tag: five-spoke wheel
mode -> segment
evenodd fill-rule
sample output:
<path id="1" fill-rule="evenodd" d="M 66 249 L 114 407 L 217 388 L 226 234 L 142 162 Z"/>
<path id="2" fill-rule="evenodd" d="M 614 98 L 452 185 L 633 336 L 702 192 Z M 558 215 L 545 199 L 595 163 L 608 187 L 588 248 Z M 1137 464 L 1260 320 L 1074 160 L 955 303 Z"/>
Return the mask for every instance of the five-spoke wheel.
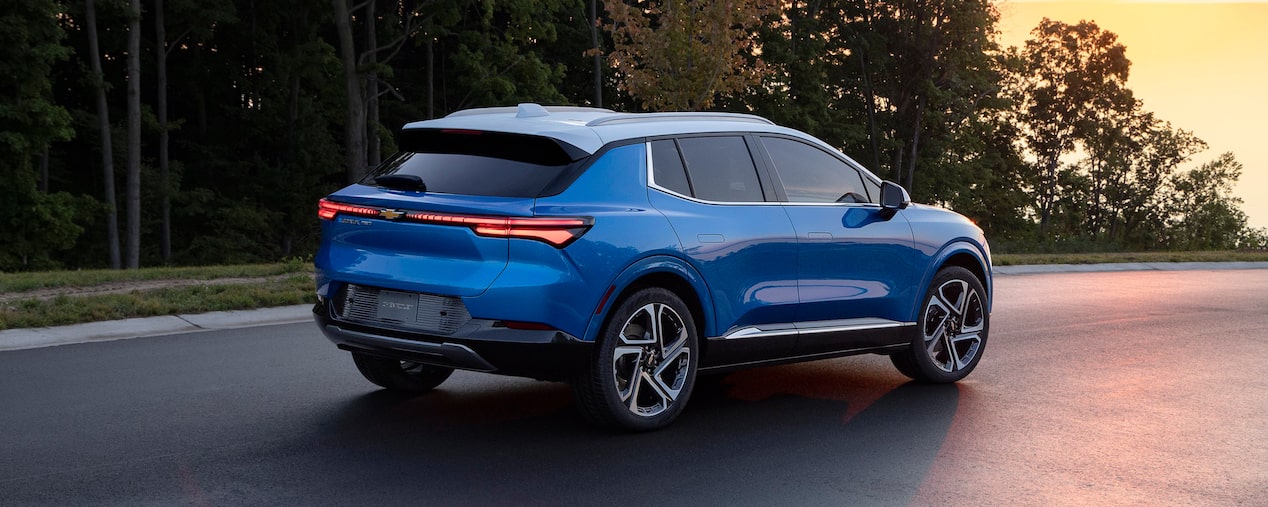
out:
<path id="1" fill-rule="evenodd" d="M 892 355 L 891 359 L 900 372 L 914 379 L 931 382 L 954 382 L 964 377 L 977 365 L 986 342 L 989 326 L 989 315 L 984 304 L 985 289 L 975 275 L 961 267 L 952 266 L 944 268 L 938 272 L 925 297 L 918 325 L 919 331 L 909 350 Z"/>
<path id="2" fill-rule="evenodd" d="M 680 298 L 666 289 L 649 288 L 638 291 L 620 303 L 610 318 L 591 364 L 573 383 L 581 412 L 596 423 L 636 430 L 657 429 L 670 423 L 680 413 L 690 394 L 695 377 L 697 336 L 692 315 Z"/>

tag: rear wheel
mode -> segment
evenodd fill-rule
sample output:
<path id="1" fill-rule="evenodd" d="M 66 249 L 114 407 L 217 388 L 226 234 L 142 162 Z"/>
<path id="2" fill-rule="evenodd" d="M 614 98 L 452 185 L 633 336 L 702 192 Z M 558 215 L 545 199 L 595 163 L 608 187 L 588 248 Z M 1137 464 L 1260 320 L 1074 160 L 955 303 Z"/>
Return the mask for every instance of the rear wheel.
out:
<path id="1" fill-rule="evenodd" d="M 973 273 L 961 267 L 949 266 L 939 271 L 930 286 L 924 299 L 918 324 L 919 331 L 908 350 L 890 356 L 896 368 L 906 376 L 923 382 L 946 383 L 958 381 L 970 373 L 979 362 L 986 343 L 989 329 L 989 317 L 985 304 L 985 291 L 981 283 Z"/>
<path id="2" fill-rule="evenodd" d="M 440 385 L 453 373 L 454 369 L 421 363 L 391 359 L 353 352 L 352 356 L 357 368 L 366 379 L 375 384 L 390 390 L 419 393 L 429 391 Z"/>
<path id="3" fill-rule="evenodd" d="M 616 308 L 604 330 L 588 368 L 572 381 L 580 411 L 590 421 L 600 425 L 642 431 L 658 429 L 668 425 L 680 414 L 692 392 L 697 368 L 697 333 L 691 313 L 681 299 L 671 292 L 661 288 L 647 288 L 634 293 Z"/>

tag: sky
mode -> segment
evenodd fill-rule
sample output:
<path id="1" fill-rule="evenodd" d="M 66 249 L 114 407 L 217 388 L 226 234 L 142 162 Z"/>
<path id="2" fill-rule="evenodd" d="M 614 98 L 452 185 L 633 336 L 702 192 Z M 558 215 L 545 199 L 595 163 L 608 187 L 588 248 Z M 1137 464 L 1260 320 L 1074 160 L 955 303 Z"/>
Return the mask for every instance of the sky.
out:
<path id="1" fill-rule="evenodd" d="M 1090 1 L 1040 0 L 995 0 L 1001 16 L 999 27 L 1002 46 L 1021 46 L 1044 17 L 1072 24 L 1085 20 L 1095 21 L 1100 28 L 1117 34 L 1132 64 L 1127 84 L 1147 110 L 1178 128 L 1190 131 L 1208 143 L 1209 149 L 1196 155 L 1186 169 L 1215 159 L 1221 153 L 1231 151 L 1244 166 L 1242 176 L 1233 193 L 1245 201 L 1240 208 L 1248 214 L 1250 227 L 1268 228 L 1268 0 L 1225 2 L 1194 0 L 1112 0 Z"/>

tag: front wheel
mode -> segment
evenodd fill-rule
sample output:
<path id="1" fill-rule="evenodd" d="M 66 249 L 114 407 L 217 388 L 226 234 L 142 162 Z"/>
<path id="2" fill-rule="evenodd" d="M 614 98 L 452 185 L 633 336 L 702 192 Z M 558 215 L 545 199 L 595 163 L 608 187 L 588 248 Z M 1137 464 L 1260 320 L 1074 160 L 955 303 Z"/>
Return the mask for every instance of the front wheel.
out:
<path id="1" fill-rule="evenodd" d="M 950 266 L 942 269 L 937 273 L 925 296 L 917 325 L 919 330 L 909 349 L 890 356 L 891 360 L 900 372 L 915 380 L 934 383 L 948 383 L 958 381 L 970 373 L 979 362 L 986 344 L 989 328 L 989 314 L 987 310 L 983 285 L 973 273 L 962 267 Z"/>
<path id="2" fill-rule="evenodd" d="M 690 311 L 678 296 L 663 288 L 649 288 L 638 291 L 624 300 L 614 311 L 601 336 L 589 365 L 572 383 L 580 411 L 587 419 L 596 424 L 640 431 L 659 429 L 671 423 L 681 412 L 691 394 L 695 379 L 697 364 L 697 331 Z"/>
<path id="3" fill-rule="evenodd" d="M 409 361 L 391 359 L 353 352 L 352 356 L 358 370 L 370 382 L 387 389 L 397 391 L 419 393 L 430 391 L 445 381 L 455 371 L 450 368 Z"/>

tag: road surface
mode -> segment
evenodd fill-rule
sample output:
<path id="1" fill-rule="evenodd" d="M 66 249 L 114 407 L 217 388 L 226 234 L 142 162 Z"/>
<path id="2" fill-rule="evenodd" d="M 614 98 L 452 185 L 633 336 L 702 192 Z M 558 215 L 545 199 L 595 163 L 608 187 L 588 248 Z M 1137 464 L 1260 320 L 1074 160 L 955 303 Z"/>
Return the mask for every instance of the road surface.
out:
<path id="1" fill-rule="evenodd" d="M 618 434 L 592 428 L 580 421 L 566 385 L 459 372 L 435 393 L 413 398 L 378 391 L 357 374 L 349 358 L 326 341 L 312 324 L 294 324 L 0 352 L 0 504 L 7 505 L 401 505 L 1267 505 L 1268 494 L 1268 270 L 1016 275 L 999 277 L 991 337 L 978 370 L 956 386 L 909 385 L 882 356 L 864 356 L 736 372 L 696 394 L 677 424 L 651 434 Z"/>

